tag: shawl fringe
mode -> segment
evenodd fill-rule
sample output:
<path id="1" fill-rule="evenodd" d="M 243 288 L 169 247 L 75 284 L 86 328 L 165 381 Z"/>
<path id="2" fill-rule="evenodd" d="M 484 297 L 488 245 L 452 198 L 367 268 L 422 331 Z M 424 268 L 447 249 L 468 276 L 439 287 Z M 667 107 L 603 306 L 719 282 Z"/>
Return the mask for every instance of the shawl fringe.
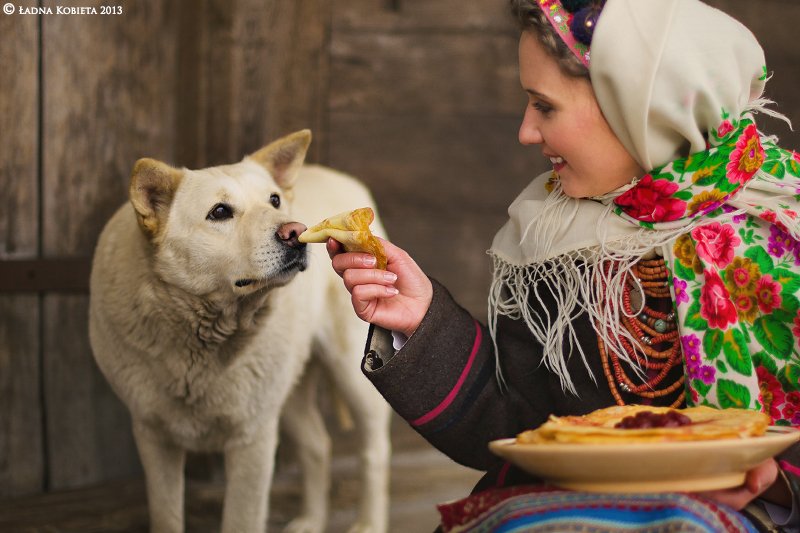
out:
<path id="1" fill-rule="evenodd" d="M 588 315 L 593 328 L 608 350 L 627 363 L 644 382 L 645 372 L 630 356 L 624 348 L 624 341 L 635 344 L 639 342 L 621 325 L 623 316 L 636 317 L 643 309 L 644 301 L 630 316 L 622 307 L 622 296 L 626 279 L 631 280 L 636 290 L 643 294 L 643 288 L 639 279 L 630 274 L 635 264 L 644 257 L 665 254 L 661 251 L 682 235 L 707 222 L 701 216 L 683 226 L 660 230 L 639 228 L 628 235 L 610 240 L 605 234 L 608 218 L 614 216 L 613 204 L 609 204 L 597 222 L 597 241 L 601 244 L 549 258 L 547 253 L 556 241 L 540 242 L 542 259 L 522 265 L 513 264 L 490 250 L 489 254 L 493 259 L 493 275 L 488 298 L 488 326 L 494 345 L 496 361 L 496 376 L 501 388 L 505 388 L 497 339 L 497 323 L 500 315 L 523 321 L 533 336 L 543 347 L 542 365 L 559 377 L 563 389 L 579 397 L 567 367 L 568 360 L 577 353 L 593 381 L 597 384 L 573 324 L 583 314 Z M 568 207 L 577 203 L 562 193 L 557 183 L 558 192 L 554 191 L 539 214 L 527 227 L 522 239 L 556 233 L 546 230 Z M 736 210 L 716 220 L 723 220 L 742 212 Z M 548 309 L 548 300 L 556 311 Z M 669 286 L 674 301 L 674 287 Z"/>

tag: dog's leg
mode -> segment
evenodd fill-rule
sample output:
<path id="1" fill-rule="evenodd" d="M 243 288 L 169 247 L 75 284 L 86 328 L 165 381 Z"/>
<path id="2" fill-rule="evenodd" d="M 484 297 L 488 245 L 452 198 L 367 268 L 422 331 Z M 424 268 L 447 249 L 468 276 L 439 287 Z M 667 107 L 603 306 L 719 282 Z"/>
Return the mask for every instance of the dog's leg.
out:
<path id="1" fill-rule="evenodd" d="M 356 362 L 342 357 L 351 354 L 358 354 L 363 348 L 363 331 L 357 327 L 354 331 L 341 331 L 331 349 L 338 344 L 339 351 L 335 355 L 330 353 L 326 356 L 328 369 L 338 390 L 352 411 L 360 442 L 361 476 L 361 496 L 358 521 L 350 528 L 349 533 L 383 533 L 387 530 L 390 457 L 390 409 L 387 403 L 361 373 Z"/>
<path id="2" fill-rule="evenodd" d="M 330 481 L 331 442 L 317 404 L 317 388 L 319 373 L 315 360 L 308 365 L 306 373 L 286 403 L 282 415 L 282 426 L 289 438 L 294 442 L 303 477 L 303 500 L 302 513 L 287 525 L 284 533 L 322 533 L 327 522 Z"/>
<path id="3" fill-rule="evenodd" d="M 133 429 L 136 443 L 146 476 L 147 496 L 150 520 L 150 533 L 183 533 L 184 521 L 183 507 L 184 503 L 184 475 L 185 451 L 164 439 L 141 424 L 134 423 Z"/>
<path id="4" fill-rule="evenodd" d="M 277 414 L 269 419 L 275 421 L 268 424 L 250 444 L 238 444 L 228 447 L 224 450 L 226 478 L 226 485 L 221 533 L 263 533 L 267 528 L 268 493 L 272 478 L 277 440 Z"/>

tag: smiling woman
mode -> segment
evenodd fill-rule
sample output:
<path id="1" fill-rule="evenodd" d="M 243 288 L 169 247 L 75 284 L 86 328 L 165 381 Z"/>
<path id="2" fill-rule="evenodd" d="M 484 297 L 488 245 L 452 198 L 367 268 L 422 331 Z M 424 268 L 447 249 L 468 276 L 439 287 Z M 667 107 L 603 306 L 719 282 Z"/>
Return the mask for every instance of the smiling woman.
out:
<path id="1" fill-rule="evenodd" d="M 588 79 L 567 74 L 559 62 L 549 54 L 539 38 L 530 31 L 522 32 L 519 43 L 520 83 L 530 99 L 519 132 L 519 142 L 524 145 L 539 145 L 544 156 L 550 159 L 565 194 L 577 198 L 599 196 L 614 190 L 643 175 L 644 171 L 626 150 L 610 128 L 597 103 L 591 84 Z"/>
<path id="2" fill-rule="evenodd" d="M 800 168 L 794 155 L 757 130 L 756 113 L 775 115 L 762 95 L 767 78 L 762 48 L 751 33 L 735 19 L 696 0 L 510 0 L 521 29 L 518 53 L 520 82 L 529 99 L 518 135 L 521 144 L 538 147 L 554 169 L 535 178 L 508 208 L 509 220 L 497 233 L 489 252 L 495 262 L 486 328 L 470 316 L 400 248 L 386 242 L 387 268 L 397 279 L 380 277 L 361 256 L 329 245 L 334 269 L 343 277 L 357 315 L 373 325 L 364 362 L 365 373 L 399 413 L 428 440 L 458 462 L 488 471 L 472 498 L 443 508 L 444 525 L 463 531 L 492 531 L 501 524 L 532 527 L 538 520 L 560 520 L 555 529 L 571 530 L 580 524 L 604 522 L 603 511 L 578 512 L 582 506 L 596 510 L 597 496 L 577 493 L 541 508 L 537 503 L 549 489 L 530 476 L 498 461 L 487 449 L 488 442 L 538 426 L 551 415 L 577 415 L 613 405 L 646 404 L 662 407 L 702 406 L 759 411 L 766 424 L 800 426 L 800 340 L 800 278 L 792 271 L 800 261 L 800 201 L 791 195 L 800 189 Z M 800 446 L 794 445 L 779 457 L 753 465 L 734 487 L 655 497 L 656 505 L 673 513 L 670 528 L 716 531 L 721 520 L 733 531 L 753 531 L 749 516 L 771 512 L 769 522 L 783 524 L 790 508 L 800 508 Z M 651 506 L 639 497 L 617 497 L 601 506 L 610 512 Z M 658 518 L 633 512 L 623 522 L 652 525 Z M 466 511 L 494 509 L 482 517 Z"/>

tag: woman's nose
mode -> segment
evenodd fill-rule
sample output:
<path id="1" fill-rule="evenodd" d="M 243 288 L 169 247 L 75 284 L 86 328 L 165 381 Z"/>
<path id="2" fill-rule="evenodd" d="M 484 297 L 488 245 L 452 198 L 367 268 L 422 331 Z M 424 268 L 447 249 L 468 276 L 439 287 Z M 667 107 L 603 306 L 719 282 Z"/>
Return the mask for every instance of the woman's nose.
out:
<path id="1" fill-rule="evenodd" d="M 535 111 L 529 107 L 525 111 L 518 135 L 519 142 L 523 145 L 528 145 L 541 144 L 543 140 L 537 121 L 534 115 Z"/>

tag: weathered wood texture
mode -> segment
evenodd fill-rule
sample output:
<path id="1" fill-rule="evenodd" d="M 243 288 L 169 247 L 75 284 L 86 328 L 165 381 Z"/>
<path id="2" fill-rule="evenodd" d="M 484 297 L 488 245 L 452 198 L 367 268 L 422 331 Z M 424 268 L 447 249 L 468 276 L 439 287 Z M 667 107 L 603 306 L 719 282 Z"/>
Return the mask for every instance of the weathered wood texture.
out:
<path id="1" fill-rule="evenodd" d="M 43 450 L 42 407 L 40 396 L 39 331 L 39 298 L 34 295 L 16 295 L 12 296 L 0 296 L 0 497 L 40 492 L 44 489 L 43 482 L 45 459 Z"/>
<path id="2" fill-rule="evenodd" d="M 38 72 L 39 64 L 38 21 L 36 17 L 21 19 L 3 15 L 0 19 L 0 68 L 4 74 L 0 79 L 0 175 L 0 205 L 10 207 L 0 211 L 0 259 L 34 258 L 38 249 L 39 216 L 38 203 Z"/>
<path id="3" fill-rule="evenodd" d="M 412 33 L 423 34 L 461 32 L 507 32 L 510 27 L 506 6 L 507 0 L 474 0 L 470 2 L 464 2 L 457 0 L 334 0 L 333 21 L 335 39 L 345 32 L 354 31 L 384 33 Z"/>
<path id="4" fill-rule="evenodd" d="M 428 273 L 444 282 L 467 308 L 479 318 L 485 317 L 485 301 L 491 265 L 484 253 L 505 217 L 506 206 L 531 179 L 549 166 L 538 149 L 517 145 L 517 130 L 526 99 L 517 80 L 516 30 L 506 11 L 506 0 L 186 0 L 120 0 L 122 16 L 0 16 L 0 92 L 0 199 L 6 207 L 0 214 L 0 259 L 88 258 L 105 220 L 125 200 L 129 171 L 135 159 L 147 155 L 192 168 L 234 161 L 280 135 L 309 126 L 315 134 L 309 160 L 329 164 L 362 178 L 373 189 L 390 237 L 414 255 Z M 92 362 L 87 336 L 87 296 L 79 293 L 0 294 L 0 496 L 86 485 L 139 471 L 125 412 Z M 773 77 L 766 92 L 791 119 L 800 120 L 800 52 L 794 45 L 792 20 L 800 20 L 800 5 L 794 0 L 709 0 L 744 21 L 763 42 Z M 800 146 L 800 137 L 773 120 L 762 129 L 780 134 L 785 146 Z M 24 0 L 15 4 L 39 5 L 35 0 Z"/>
<path id="5" fill-rule="evenodd" d="M 334 10 L 334 31 L 331 46 L 330 163 L 360 177 L 372 187 L 390 237 L 411 253 L 429 274 L 445 283 L 459 301 L 479 318 L 484 316 L 490 269 L 490 259 L 485 255 L 495 231 L 503 222 L 508 204 L 532 177 L 545 170 L 546 165 L 517 144 L 518 121 L 527 101 L 519 86 L 516 62 L 518 34 L 502 0 L 485 0 L 467 3 L 449 0 L 380 2 L 337 1 Z"/>
<path id="6" fill-rule="evenodd" d="M 175 98 L 178 104 L 177 158 L 181 164 L 195 168 L 232 162 L 259 148 L 268 141 L 296 130 L 307 128 L 318 134 L 309 154 L 309 161 L 318 161 L 324 142 L 324 122 L 328 73 L 326 49 L 329 32 L 330 5 L 326 0 L 305 0 L 285 1 L 242 0 L 232 3 L 226 0 L 181 0 L 180 57 Z"/>
<path id="7" fill-rule="evenodd" d="M 171 160 L 174 152 L 174 97 L 177 18 L 171 3 L 154 0 L 124 2 L 122 15 L 43 16 L 43 120 L 42 125 L 43 255 L 51 257 L 90 256 L 102 225 L 126 198 L 131 163 L 145 155 Z M 127 412 L 115 398 L 94 364 L 88 340 L 88 297 L 84 295 L 46 294 L 43 311 L 43 364 L 45 409 L 47 413 L 48 489 L 83 486 L 111 477 L 136 473 L 139 467 L 132 442 Z M 49 1 L 43 4 L 55 9 L 59 2 Z"/>
<path id="8" fill-rule="evenodd" d="M 0 212 L 0 260 L 36 258 L 39 246 L 38 123 L 38 20 L 34 17 L 19 21 L 7 16 L 0 16 L 0 72 L 4 73 L 0 78 L 0 206 L 5 206 Z M 40 400 L 40 381 L 39 298 L 34 294 L 0 294 L 0 496 L 41 492 L 44 467 L 42 440 L 42 408 Z"/>
<path id="9" fill-rule="evenodd" d="M 800 3 L 795 0 L 774 0 L 754 2 L 739 0 L 707 0 L 707 3 L 734 16 L 751 30 L 764 48 L 768 70 L 771 76 L 765 90 L 765 96 L 775 101 L 777 105 L 772 108 L 783 113 L 792 120 L 796 129 L 800 124 L 800 56 L 800 50 L 797 45 L 797 30 L 794 22 L 800 20 Z M 800 150 L 800 130 L 792 131 L 785 122 L 761 115 L 758 117 L 759 127 L 764 131 L 778 135 L 784 148 Z"/>

